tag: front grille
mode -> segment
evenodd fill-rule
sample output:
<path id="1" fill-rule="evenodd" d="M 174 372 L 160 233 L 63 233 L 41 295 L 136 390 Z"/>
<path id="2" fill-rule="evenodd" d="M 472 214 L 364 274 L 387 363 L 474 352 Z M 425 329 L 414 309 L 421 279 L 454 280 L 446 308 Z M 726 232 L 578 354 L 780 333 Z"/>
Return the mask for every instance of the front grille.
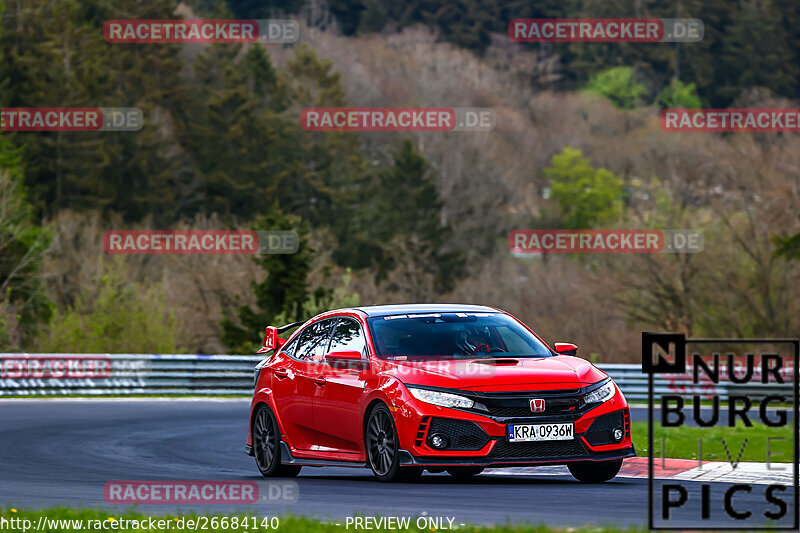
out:
<path id="1" fill-rule="evenodd" d="M 447 436 L 450 444 L 444 449 L 449 450 L 478 450 L 484 447 L 490 440 L 489 436 L 474 422 L 465 421 L 443 418 L 432 418 L 428 432 L 429 436 L 437 433 L 441 433 Z"/>
<path id="2" fill-rule="evenodd" d="M 623 411 L 622 410 L 600 416 L 595 419 L 585 434 L 585 438 L 590 444 L 595 445 L 611 444 L 616 442 L 613 438 L 612 433 L 615 428 L 624 428 Z"/>
<path id="3" fill-rule="evenodd" d="M 517 407 L 513 406 L 508 407 L 500 406 L 495 406 L 489 407 L 489 411 L 492 416 L 508 418 L 517 417 L 551 416 L 556 415 L 566 415 L 575 413 L 577 410 L 577 400 L 574 402 L 570 402 L 566 404 L 562 405 L 551 406 L 546 404 L 545 412 L 537 413 L 532 412 L 529 404 Z M 575 407 L 571 412 L 570 407 Z"/>
<path id="4" fill-rule="evenodd" d="M 587 451 L 578 438 L 567 441 L 553 441 L 535 442 L 513 443 L 506 440 L 499 440 L 488 457 L 494 458 L 547 458 L 570 457 L 588 456 Z"/>
<path id="5" fill-rule="evenodd" d="M 501 418 L 522 418 L 577 415 L 580 411 L 581 390 L 566 390 L 564 391 L 537 391 L 513 393 L 513 396 L 507 394 L 500 394 L 484 393 L 479 400 L 488 409 L 490 416 Z M 545 402 L 545 412 L 535 413 L 531 410 L 530 401 L 535 398 L 542 398 Z"/>

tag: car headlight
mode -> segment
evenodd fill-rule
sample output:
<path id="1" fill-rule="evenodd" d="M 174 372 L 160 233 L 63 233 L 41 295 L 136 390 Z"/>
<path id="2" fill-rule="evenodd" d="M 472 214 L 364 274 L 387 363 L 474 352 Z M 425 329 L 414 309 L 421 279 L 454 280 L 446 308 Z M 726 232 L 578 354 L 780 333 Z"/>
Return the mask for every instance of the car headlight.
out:
<path id="1" fill-rule="evenodd" d="M 584 405 L 597 404 L 604 402 L 612 398 L 615 394 L 616 390 L 613 381 L 609 379 L 607 382 L 596 389 L 586 394 L 583 398 Z"/>
<path id="2" fill-rule="evenodd" d="M 411 387 L 407 388 L 413 396 L 420 401 L 445 407 L 458 408 L 472 408 L 475 402 L 471 399 L 455 394 Z"/>

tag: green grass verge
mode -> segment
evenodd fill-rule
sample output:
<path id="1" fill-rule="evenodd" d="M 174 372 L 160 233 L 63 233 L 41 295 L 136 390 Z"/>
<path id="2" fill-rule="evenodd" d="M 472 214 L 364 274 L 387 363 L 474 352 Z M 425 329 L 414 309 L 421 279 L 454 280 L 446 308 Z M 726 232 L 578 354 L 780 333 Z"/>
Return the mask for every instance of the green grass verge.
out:
<path id="1" fill-rule="evenodd" d="M 662 457 L 661 441 L 664 437 L 664 456 L 668 458 L 685 459 L 698 459 L 698 439 L 702 439 L 702 455 L 704 461 L 737 461 L 741 452 L 741 462 L 767 462 L 767 438 L 772 437 L 786 440 L 772 440 L 769 445 L 770 451 L 770 461 L 776 463 L 789 463 L 793 461 L 793 427 L 791 423 L 785 427 L 771 427 L 754 423 L 752 427 L 746 427 L 740 421 L 735 428 L 723 427 L 662 427 L 658 424 L 654 424 L 654 457 Z M 632 436 L 638 456 L 649 457 L 648 442 L 648 422 L 632 422 Z"/>
<path id="2" fill-rule="evenodd" d="M 162 533 L 166 531 L 177 533 L 192 531 L 244 533 L 265 532 L 310 533 L 344 533 L 365 529 L 353 527 L 352 523 L 348 529 L 343 519 L 336 523 L 295 516 L 271 517 L 241 514 L 203 514 L 162 515 L 149 515 L 129 510 L 122 514 L 96 509 L 51 508 L 38 511 L 8 509 L 0 509 L 0 530 L 10 533 L 37 530 L 41 518 L 43 522 L 39 531 L 50 533 L 71 533 L 79 531 L 143 532 Z M 548 533 L 562 530 L 540 525 L 500 525 L 492 527 L 454 524 L 454 531 L 466 533 Z M 416 527 L 417 516 L 409 518 L 410 527 L 401 529 L 382 527 L 369 528 L 370 531 L 387 533 L 401 531 L 413 533 L 431 533 L 444 532 L 446 528 L 440 530 L 435 527 Z M 643 529 L 630 529 L 596 526 L 569 528 L 569 533 L 602 533 L 646 531 Z M 136 526 L 122 521 L 137 521 Z M 102 527 L 107 521 L 115 525 Z M 115 523 L 110 521 L 112 517 L 119 520 Z M 447 524 L 446 518 L 442 521 Z"/>

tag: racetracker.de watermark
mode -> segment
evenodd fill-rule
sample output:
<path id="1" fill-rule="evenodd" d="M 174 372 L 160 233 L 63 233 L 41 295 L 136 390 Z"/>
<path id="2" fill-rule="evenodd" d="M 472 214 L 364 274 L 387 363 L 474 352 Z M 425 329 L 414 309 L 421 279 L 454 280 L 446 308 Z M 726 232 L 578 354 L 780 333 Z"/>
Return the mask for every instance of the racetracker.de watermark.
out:
<path id="1" fill-rule="evenodd" d="M 223 254 L 293 254 L 299 250 L 299 238 L 297 232 L 292 230 L 268 231 L 236 230 L 115 230 L 104 233 L 103 246 L 106 252 L 112 254 L 164 254 L 168 255 Z"/>
<path id="2" fill-rule="evenodd" d="M 293 43 L 299 40 L 299 24 L 295 21 L 286 19 L 246 20 L 124 20 L 118 19 L 105 21 L 103 31 L 105 40 L 110 43 L 185 43 Z"/>
<path id="3" fill-rule="evenodd" d="M 392 355 L 384 356 L 385 359 L 394 362 L 393 373 L 399 377 L 410 380 L 416 379 L 421 380 L 431 372 L 445 374 L 455 374 L 464 378 L 490 378 L 497 375 L 497 366 L 493 360 L 465 361 L 437 360 L 444 355 L 431 354 L 422 356 Z M 424 368 L 419 365 L 419 361 L 425 361 Z M 482 351 L 478 350 L 476 354 Z"/>
<path id="4" fill-rule="evenodd" d="M 299 496 L 299 485 L 293 481 L 262 481 L 220 480 L 185 481 L 181 480 L 116 480 L 107 482 L 104 486 L 104 501 L 110 504 L 243 504 L 266 503 L 295 503 Z"/>
<path id="5" fill-rule="evenodd" d="M 85 132 L 106 131 L 139 131 L 143 126 L 143 114 L 141 109 L 132 107 L 100 108 L 71 108 L 67 107 L 53 108 L 37 107 L 39 108 L 24 107 L 26 108 L 0 108 L 0 131 L 36 132 L 53 131 Z"/>
<path id="6" fill-rule="evenodd" d="M 665 109 L 660 112 L 660 124 L 663 131 L 672 132 L 800 132 L 800 108 L 748 108 L 708 109 Z"/>
<path id="7" fill-rule="evenodd" d="M 10 354 L 3 354 L 0 358 L 0 378 L 7 379 L 97 379 L 110 377 L 112 373 L 112 361 L 108 356 L 70 355 L 50 354 L 46 355 Z"/>
<path id="8" fill-rule="evenodd" d="M 702 251 L 704 243 L 703 234 L 695 230 L 612 229 L 594 230 L 554 229 L 521 229 L 509 232 L 508 239 L 510 251 L 515 254 L 556 253 L 694 253 Z"/>
<path id="9" fill-rule="evenodd" d="M 496 122 L 494 110 L 489 108 L 452 108 L 444 107 L 416 108 L 386 107 L 364 108 L 320 107 L 318 108 L 307 108 L 302 111 L 300 119 L 302 128 L 307 131 L 344 131 L 357 132 L 424 131 L 438 132 L 459 131 L 490 131 L 494 129 Z"/>
<path id="10" fill-rule="evenodd" d="M 687 18 L 660 19 L 656 18 L 575 18 L 567 19 L 544 18 L 540 19 L 514 19 L 509 23 L 508 34 L 512 41 L 521 42 L 583 42 L 588 43 L 611 42 L 649 43 L 668 42 L 700 42 L 704 36 L 704 25 L 701 19 Z"/>

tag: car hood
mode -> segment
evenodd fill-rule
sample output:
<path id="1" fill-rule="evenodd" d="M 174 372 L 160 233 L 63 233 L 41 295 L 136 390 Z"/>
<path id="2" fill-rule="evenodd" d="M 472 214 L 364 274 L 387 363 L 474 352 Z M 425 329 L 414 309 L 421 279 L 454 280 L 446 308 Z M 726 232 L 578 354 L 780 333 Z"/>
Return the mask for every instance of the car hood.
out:
<path id="1" fill-rule="evenodd" d="M 488 392 L 495 391 L 518 391 L 580 388 L 597 382 L 606 377 L 605 373 L 587 361 L 577 357 L 559 355 L 551 357 L 537 358 L 515 358 L 493 359 L 412 361 L 380 361 L 379 372 L 395 377 L 407 385 L 416 385 Z"/>

